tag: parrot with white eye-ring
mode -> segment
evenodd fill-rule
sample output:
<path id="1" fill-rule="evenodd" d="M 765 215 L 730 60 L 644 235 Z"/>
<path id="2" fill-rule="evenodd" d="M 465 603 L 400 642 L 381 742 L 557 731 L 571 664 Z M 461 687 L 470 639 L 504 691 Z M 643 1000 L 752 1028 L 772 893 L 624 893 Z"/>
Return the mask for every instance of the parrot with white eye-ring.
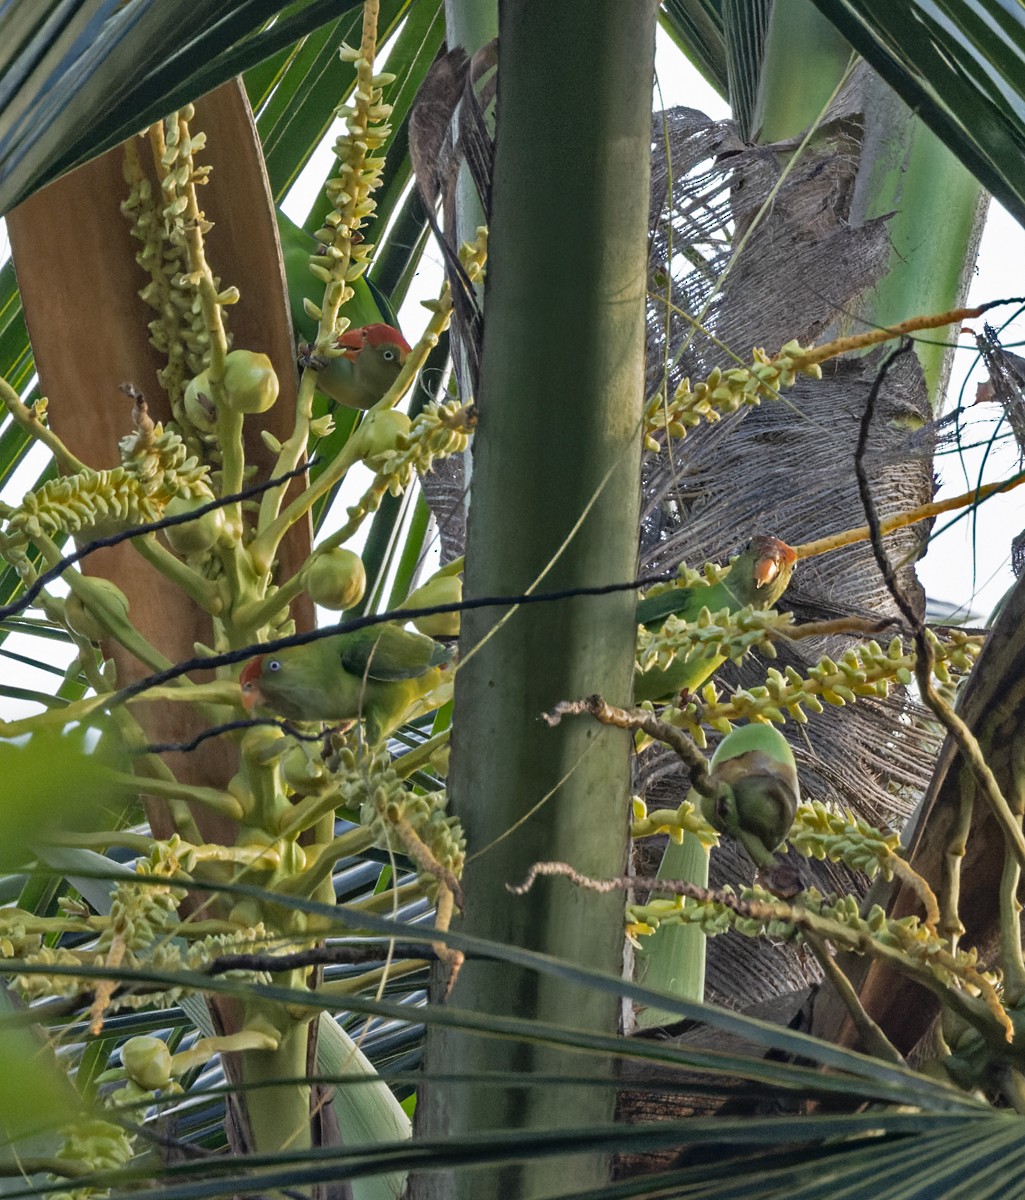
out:
<path id="1" fill-rule="evenodd" d="M 317 337 L 318 325 L 306 310 L 306 301 L 318 308 L 323 300 L 324 283 L 310 271 L 311 255 L 316 256 L 319 245 L 314 238 L 279 211 L 277 220 L 293 324 L 298 344 L 299 365 L 317 370 L 317 388 L 329 398 L 349 407 L 365 409 L 371 407 L 390 388 L 411 348 L 398 329 L 395 314 L 386 296 L 364 275 L 350 282 L 354 295 L 339 311 L 339 316 L 349 319 L 349 327 L 336 343 L 342 354 L 328 359 L 311 356 L 310 347 Z M 364 348 L 373 348 L 374 353 L 360 361 Z"/>
<path id="2" fill-rule="evenodd" d="M 345 406 L 368 410 L 383 397 L 397 378 L 411 350 L 401 332 L 391 325 L 376 323 L 347 331 L 338 337 L 336 344 L 343 353 L 318 367 L 319 360 L 310 357 L 309 364 L 317 369 L 317 388 L 330 398 Z"/>
<path id="3" fill-rule="evenodd" d="M 309 643 L 258 656 L 249 661 L 241 673 L 242 703 L 249 712 L 261 707 L 292 721 L 364 722 L 368 741 L 375 745 L 408 720 L 438 707 L 449 698 L 452 676 L 452 651 L 429 638 L 390 623 L 328 637 Z"/>

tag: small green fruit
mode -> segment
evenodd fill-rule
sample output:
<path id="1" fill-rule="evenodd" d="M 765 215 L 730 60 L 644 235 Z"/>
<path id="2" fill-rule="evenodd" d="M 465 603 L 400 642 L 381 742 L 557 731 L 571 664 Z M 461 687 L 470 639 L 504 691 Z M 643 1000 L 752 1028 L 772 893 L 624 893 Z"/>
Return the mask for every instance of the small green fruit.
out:
<path id="1" fill-rule="evenodd" d="M 315 603 L 333 611 L 343 611 L 356 605 L 363 596 L 366 588 L 366 572 L 361 558 L 350 549 L 336 548 L 315 554 L 305 568 L 303 580 L 305 589 Z"/>
<path id="2" fill-rule="evenodd" d="M 408 437 L 413 424 L 406 413 L 393 409 L 386 409 L 370 414 L 361 424 L 356 435 L 359 440 L 358 445 L 360 458 L 373 469 L 384 455 L 399 448 L 400 439 Z"/>
<path id="3" fill-rule="evenodd" d="M 208 432 L 215 428 L 217 413 L 212 396 L 212 391 L 208 371 L 204 370 L 188 383 L 183 400 L 185 415 L 195 428 Z"/>
<path id="4" fill-rule="evenodd" d="M 404 608 L 421 608 L 462 602 L 463 580 L 459 576 L 436 574 L 409 595 L 403 603 Z M 460 612 L 453 612 L 411 618 L 411 622 L 419 632 L 431 637 L 458 637 L 460 630 Z"/>
<path id="5" fill-rule="evenodd" d="M 171 549 L 183 557 L 208 551 L 215 545 L 225 526 L 223 509 L 213 509 L 195 520 L 166 528 L 164 534 Z M 165 506 L 165 516 L 170 517 L 182 516 L 194 511 L 209 502 L 208 498 L 193 498 L 175 497 Z"/>
<path id="6" fill-rule="evenodd" d="M 166 1087 L 171 1082 L 172 1056 L 164 1041 L 154 1036 L 136 1036 L 125 1042 L 121 1049 L 121 1061 L 130 1079 L 147 1092 Z"/>
<path id="7" fill-rule="evenodd" d="M 279 382 L 270 360 L 266 354 L 240 349 L 229 352 L 225 360 L 224 386 L 226 390 L 228 403 L 232 411 L 243 413 L 261 413 L 267 411 L 276 401 L 279 391 Z"/>

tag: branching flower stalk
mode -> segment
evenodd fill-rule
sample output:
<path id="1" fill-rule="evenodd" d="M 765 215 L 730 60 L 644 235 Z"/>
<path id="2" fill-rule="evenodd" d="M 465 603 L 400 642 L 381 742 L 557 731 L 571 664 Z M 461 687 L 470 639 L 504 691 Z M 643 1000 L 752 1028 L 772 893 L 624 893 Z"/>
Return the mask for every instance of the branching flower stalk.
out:
<path id="1" fill-rule="evenodd" d="M 927 881 L 913 869 L 901 855 L 899 835 L 892 831 L 883 832 L 874 828 L 865 820 L 848 811 L 834 812 L 819 801 L 799 806 L 787 840 L 805 857 L 842 862 L 853 870 L 862 872 L 872 879 L 879 873 L 888 880 L 896 876 L 911 887 L 921 900 L 925 911 L 925 927 L 934 932 L 940 920 L 939 902 Z"/>
<path id="2" fill-rule="evenodd" d="M 727 734 L 737 721 L 754 720 L 783 724 L 788 717 L 799 723 L 807 723 L 806 708 L 818 714 L 825 704 L 842 707 L 861 697 L 885 697 L 892 686 L 909 684 L 915 671 L 916 655 L 905 650 L 900 638 L 893 638 L 885 650 L 875 640 L 848 648 L 837 662 L 825 655 L 804 677 L 793 667 L 767 669 L 766 684 L 736 691 L 724 700 L 713 682 L 705 685 L 697 696 L 680 707 L 669 705 L 661 711 L 662 721 L 685 730 L 703 746 L 704 742 L 703 726 Z M 950 630 L 942 642 L 930 631 L 926 634 L 934 651 L 934 670 L 941 683 L 951 686 L 956 676 L 967 673 L 981 649 L 981 640 L 960 630 Z M 788 620 L 770 612 L 756 614 L 767 640 L 755 643 L 759 649 L 773 655 L 771 636 L 786 636 Z M 737 643 L 726 640 L 721 644 L 740 647 L 750 634 L 745 629 Z"/>
<path id="3" fill-rule="evenodd" d="M 249 950 L 272 945 L 267 930 L 243 922 L 205 919 L 181 921 L 176 910 L 185 892 L 176 886 L 140 880 L 117 884 L 110 915 L 83 918 L 76 902 L 64 901 L 69 913 L 62 919 L 73 925 L 84 924 L 99 937 L 80 949 L 53 948 L 45 943 L 46 929 L 31 915 L 16 909 L 4 911 L 0 949 L 5 956 L 21 959 L 18 985 L 31 997 L 50 995 L 70 996 L 94 990 L 93 1019 L 96 1023 L 107 1010 L 175 1004 L 183 993 L 178 987 L 159 992 L 118 991 L 114 981 L 45 973 L 47 967 L 136 967 L 144 964 L 157 970 L 198 969 L 214 954 L 232 948 Z M 183 876 L 181 853 L 187 849 L 177 838 L 165 843 L 151 843 L 149 856 L 136 869 L 142 874 Z M 187 860 L 195 864 L 197 851 L 188 847 Z"/>
<path id="4" fill-rule="evenodd" d="M 103 532 L 145 524 L 161 518 L 169 501 L 176 497 L 210 500 L 213 495 L 209 483 L 209 468 L 189 454 L 179 434 L 149 422 L 148 438 L 141 442 L 138 431 L 121 440 L 121 466 L 99 471 L 85 466 L 74 474 L 53 479 L 26 495 L 18 507 L 10 511 L 0 545 L 5 548 L 25 544 L 41 535 L 74 534 L 101 536 Z"/>
<path id="5" fill-rule="evenodd" d="M 229 735 L 241 752 L 240 770 L 225 788 L 180 782 L 160 756 L 145 752 L 148 741 L 126 706 L 116 706 L 111 716 L 132 758 L 132 770 L 115 773 L 110 784 L 162 800 L 177 835 L 162 844 L 128 830 L 75 840 L 99 848 L 120 845 L 143 857 L 144 868 L 210 890 L 199 911 L 183 921 L 177 911 L 181 891 L 170 881 L 158 898 L 151 884 L 124 884 L 111 917 L 87 916 L 84 907 L 42 927 L 10 909 L 0 936 L 0 951 L 25 963 L 18 980 L 29 996 L 93 994 L 92 1023 L 119 1009 L 175 1003 L 181 990 L 125 987 L 112 979 L 132 969 L 199 969 L 226 949 L 281 948 L 290 952 L 313 946 L 325 931 L 295 908 L 255 899 L 233 903 L 217 885 L 242 880 L 273 894 L 330 899 L 332 870 L 340 857 L 383 845 L 412 859 L 418 878 L 383 891 L 363 904 L 367 911 L 386 911 L 396 900 L 428 895 L 437 903 L 439 926 L 446 926 L 458 901 L 464 850 L 461 829 L 445 812 L 445 792 L 423 792 L 387 763 L 310 751 L 306 743 L 266 727 Z M 207 259 L 208 222 L 197 199 L 209 169 L 196 162 L 206 136 L 192 130 L 191 106 L 148 132 L 160 186 L 149 184 L 134 142 L 124 165 L 131 192 L 125 205 L 149 280 L 143 296 L 158 312 L 148 331 L 168 362 L 161 376 L 178 428 L 155 425 L 137 395 L 132 429 L 121 442 L 122 466 L 100 472 L 79 461 L 44 425 L 45 400 L 28 409 L 5 384 L 0 395 L 18 423 L 49 448 L 67 474 L 2 512 L 1 552 L 34 584 L 26 549 L 31 542 L 52 568 L 61 565 L 58 539 L 74 532 L 95 539 L 163 519 L 171 505 L 195 506 L 242 491 L 246 472 L 242 435 L 245 414 L 263 411 L 275 397 L 260 395 L 247 407 L 230 381 L 231 363 L 245 351 L 230 351 L 223 309 L 238 298 L 234 288 L 222 289 Z M 300 574 L 275 590 L 271 571 L 283 535 L 360 460 L 376 472 L 373 484 L 325 549 L 342 544 L 387 493 L 400 494 L 439 457 L 463 450 L 474 423 L 471 407 L 451 403 L 429 406 L 407 432 L 387 444 L 376 434 L 449 323 L 453 301 L 446 285 L 401 376 L 317 482 L 279 514 L 284 484 L 265 494 L 255 523 L 239 498 L 209 514 L 214 534 L 206 545 L 187 544 L 168 529 L 135 541 L 142 554 L 213 617 L 213 647 L 234 650 L 288 627 L 288 604 L 305 586 Z M 357 86 L 332 197 L 336 202 L 314 269 L 326 283 L 317 348 L 327 356 L 342 325 L 337 313 L 370 260 L 371 244 L 355 236 L 370 217 L 383 160 L 376 152 L 390 133 L 380 89 L 388 78 L 372 72 L 376 2 L 366 4 L 361 51 L 345 53 L 356 62 Z M 5 737 L 59 726 L 105 708 L 118 681 L 91 639 L 113 637 L 153 672 L 171 665 L 133 626 L 124 597 L 104 581 L 65 571 L 73 595 L 94 619 L 89 636 L 75 634 L 82 671 L 99 695 L 0 729 Z M 253 996 L 245 1001 L 230 1048 L 243 1053 L 246 1083 L 262 1072 L 297 1080 L 306 1066 L 308 1013 Z M 182 678 L 138 696 L 139 703 L 181 699 L 207 717 L 238 709 L 240 693 L 231 668 L 222 668 L 222 678 L 199 685 Z M 282 1121 L 261 1098 L 298 1127 L 308 1127 L 308 1099 L 300 1086 L 248 1094 L 257 1147 L 274 1150 Z M 278 452 L 277 476 L 302 460 L 311 429 L 313 373 L 306 372 L 292 438 Z M 221 844 L 203 839 L 191 809 L 238 823 L 238 836 Z M 487 253 L 484 230 L 460 256 L 470 279 L 479 279 Z M 56 928 L 95 936 L 73 951 L 43 944 Z M 363 824 L 335 838 L 334 811 L 355 806 Z M 71 606 L 43 590 L 37 598 L 51 617 L 65 621 Z M 273 980 L 297 989 L 307 987 L 306 971 L 285 966 Z M 97 972 L 107 969 L 113 978 L 97 985 Z"/>
<path id="6" fill-rule="evenodd" d="M 339 320 L 339 308 L 353 296 L 352 283 L 367 271 L 374 246 L 359 234 L 377 207 L 371 195 L 380 185 L 385 159 L 373 153 L 385 145 L 392 131 L 388 121 L 392 107 L 383 101 L 383 88 L 394 81 L 394 76 L 374 73 L 379 0 L 364 0 L 361 44 L 359 50 L 343 45 L 340 58 L 355 65 L 356 83 L 351 104 L 336 108 L 335 117 L 345 119 L 346 131 L 336 139 L 334 149 L 339 162 L 338 173 L 325 187 L 333 207 L 317 236 L 323 251 L 311 259 L 310 270 L 325 283 L 322 305 L 306 304 L 308 314 L 319 323 L 314 353 L 325 360 L 339 355 L 337 339 L 349 324 L 346 319 Z M 306 452 L 312 419 L 316 372 L 307 366 L 301 377 L 293 433 L 280 449 L 273 474 L 280 475 L 295 468 Z M 274 525 L 284 494 L 283 488 L 265 494 L 260 507 L 259 528 L 263 531 Z M 275 546 L 280 537 L 265 539 Z M 256 551 L 258 562 L 268 557 Z"/>
<path id="7" fill-rule="evenodd" d="M 628 931 L 634 936 L 650 935 L 664 922 L 698 924 L 709 937 L 732 929 L 748 937 L 765 936 L 780 940 L 800 940 L 806 932 L 833 946 L 876 958 L 927 987 L 961 1018 L 978 1031 L 997 1052 L 1021 1061 L 1025 1050 L 1013 1045 L 1014 1030 L 1011 1018 L 1000 1002 L 997 977 L 979 968 L 977 952 L 952 951 L 944 939 L 921 924 L 916 917 L 890 920 L 878 905 L 862 917 L 856 897 L 823 897 L 812 889 L 801 894 L 801 903 L 786 902 L 759 887 L 714 890 L 668 880 L 641 880 L 634 876 L 595 881 L 562 862 L 535 863 L 523 884 L 508 888 L 515 894 L 523 894 L 539 876 L 562 875 L 577 886 L 600 892 L 644 890 L 674 893 L 670 898 L 627 904 Z"/>
<path id="8" fill-rule="evenodd" d="M 89 635 L 74 633 L 82 672 L 99 695 L 24 721 L 0 725 L 3 737 L 58 727 L 109 706 L 131 764 L 111 774 L 110 787 L 159 800 L 176 835 L 159 843 L 132 830 L 79 837 L 71 844 L 105 849 L 120 845 L 141 858 L 140 871 L 168 879 L 167 885 L 120 882 L 109 917 L 75 905 L 44 923 L 14 908 L 0 914 L 0 947 L 27 996 L 89 997 L 91 1026 L 98 1031 L 110 1012 L 177 1003 L 183 989 L 132 983 L 131 972 L 202 970 L 224 952 L 282 951 L 282 970 L 248 975 L 298 990 L 312 987 L 306 969 L 288 964 L 287 954 L 313 948 L 331 929 L 273 897 L 333 899 L 331 874 L 340 857 L 380 846 L 411 860 L 416 876 L 352 906 L 374 914 L 421 895 L 435 902 L 438 928 L 446 928 L 461 897 L 464 842 L 459 824 L 445 813 L 446 793 L 421 788 L 378 747 L 355 752 L 357 733 L 338 750 L 317 749 L 275 727 L 222 735 L 241 757 L 237 774 L 221 788 L 182 782 L 149 744 L 129 706 L 109 704 L 119 680 L 92 640 L 111 637 L 156 673 L 172 664 L 134 628 L 125 598 L 106 582 L 65 570 L 73 594 L 66 603 L 44 590 L 34 599 L 65 625 L 76 605 L 93 619 Z M 223 308 L 239 298 L 235 288 L 221 288 L 206 255 L 217 247 L 197 192 L 210 171 L 197 160 L 206 142 L 187 106 L 147 134 L 159 183 L 151 184 L 134 141 L 124 162 L 130 193 L 124 206 L 148 281 L 142 295 L 155 310 L 149 336 L 168 361 L 160 375 L 175 422 L 166 429 L 151 420 L 139 395 L 118 468 L 99 472 L 78 460 L 44 424 L 45 400 L 28 409 L 5 384 L 0 395 L 17 423 L 50 449 L 66 476 L 45 484 L 20 505 L 1 507 L 0 550 L 31 586 L 38 577 L 27 556 L 30 543 L 53 569 L 61 565 L 60 540 L 72 534 L 101 539 L 243 491 L 247 474 L 242 433 L 248 414 L 267 410 L 278 389 L 244 401 L 230 379 L 233 360 L 266 357 L 231 348 Z M 472 406 L 447 403 L 430 406 L 389 444 L 380 431 L 448 325 L 453 302 L 446 284 L 398 380 L 319 479 L 283 511 L 284 483 L 264 493 L 257 515 L 237 497 L 209 514 L 210 540 L 180 538 L 169 527 L 133 541 L 143 556 L 212 617 L 214 649 L 235 650 L 289 629 L 289 604 L 307 584 L 301 572 L 275 589 L 273 570 L 283 536 L 360 460 L 374 471 L 373 483 L 323 550 L 343 545 L 387 494 L 400 495 L 439 457 L 462 451 L 474 425 Z M 221 1050 L 238 1053 L 243 1084 L 275 1084 L 244 1090 L 254 1150 L 300 1149 L 309 1144 L 309 1094 L 301 1084 L 311 1046 L 306 1029 L 317 1004 L 285 1006 L 254 994 L 238 1000 L 230 1036 L 203 1043 L 188 1061 L 159 1044 L 134 1048 L 123 1065 L 126 1088 L 109 1099 L 112 1105 L 172 1086 L 182 1071 Z M 320 237 L 323 247 L 311 266 L 326 285 L 315 352 L 330 358 L 346 320 L 338 314 L 368 264 L 373 245 L 362 238 L 384 162 L 378 152 L 390 133 L 381 90 L 389 77 L 373 73 L 377 2 L 368 0 L 360 50 L 342 52 L 356 65 L 356 90 L 339 150 L 339 175 L 328 188 L 336 207 Z M 233 667 L 221 667 L 217 680 L 197 685 L 183 677 L 137 696 L 140 704 L 176 699 L 189 704 L 211 725 L 238 713 L 241 698 Z M 284 475 L 306 456 L 309 435 L 327 432 L 312 419 L 313 371 L 302 379 L 293 434 L 284 446 L 264 437 L 279 459 L 272 476 Z M 486 230 L 460 254 L 469 279 L 479 279 L 486 259 Z M 385 981 L 377 969 L 338 985 L 336 998 Z M 198 827 L 209 813 L 230 829 L 223 843 L 206 840 Z M 335 837 L 335 811 L 349 807 L 362 824 Z M 239 899 L 218 889 L 242 880 L 267 896 Z M 204 898 L 184 916 L 179 908 L 188 883 Z M 52 944 L 58 931 L 85 937 L 73 948 Z M 460 958 L 438 944 L 435 953 L 457 970 Z M 86 1163 L 81 1131 L 75 1135 L 74 1162 Z M 396 976 L 422 965 L 388 963 Z M 133 1154 L 126 1142 L 119 1163 Z"/>
<path id="9" fill-rule="evenodd" d="M 132 222 L 131 233 L 142 244 L 135 260 L 151 279 L 139 295 L 157 314 L 149 324 L 151 344 L 168 360 L 156 375 L 166 392 L 176 421 L 191 446 L 198 450 L 204 443 L 188 420 L 183 403 L 185 384 L 206 366 L 209 337 L 202 324 L 197 328 L 194 307 L 195 292 L 182 286 L 182 277 L 188 270 L 186 247 L 181 240 L 174 242 L 166 237 L 162 206 L 143 167 L 137 140 L 125 142 L 124 176 L 130 192 L 120 208 Z M 146 136 L 158 178 L 163 174 L 162 163 L 167 147 L 163 122 L 158 122 L 147 129 Z"/>
<path id="10" fill-rule="evenodd" d="M 1000 1001 L 997 977 L 979 968 L 977 952 L 953 951 L 946 940 L 912 917 L 893 921 L 876 905 L 863 917 L 856 897 L 823 898 L 812 890 L 802 893 L 800 904 L 784 903 L 758 887 L 742 890 L 736 902 L 713 893 L 708 900 L 651 900 L 645 905 L 628 905 L 628 921 L 635 934 L 653 932 L 665 919 L 698 924 L 710 936 L 730 928 L 747 936 L 767 936 L 788 941 L 806 929 L 833 946 L 878 959 L 924 984 L 990 1039 L 998 1033 L 1002 1048 L 1013 1040 L 1013 1024 Z M 669 891 L 662 880 L 658 888 Z"/>
<path id="11" fill-rule="evenodd" d="M 704 818 L 699 809 L 686 800 L 676 809 L 660 809 L 649 811 L 643 798 L 635 796 L 632 801 L 632 814 L 631 835 L 634 840 L 645 837 L 667 834 L 671 841 L 681 844 L 685 833 L 693 833 L 705 849 L 710 849 L 719 844 L 720 834 Z"/>
<path id="12" fill-rule="evenodd" d="M 5 379 L 0 378 L 0 399 L 16 424 L 20 427 L 35 441 L 47 448 L 60 468 L 67 473 L 72 474 L 85 470 L 87 465 L 73 455 L 60 439 L 45 423 L 47 404 L 46 398 L 40 398 L 30 407 L 26 406 L 16 392 Z"/>
<path id="13" fill-rule="evenodd" d="M 753 349 L 751 365 L 724 370 L 714 369 L 706 379 L 692 386 L 689 379 L 683 379 L 668 403 L 664 403 L 660 395 L 653 397 L 645 412 L 644 436 L 646 448 L 656 453 L 662 448 L 656 438 L 658 433 L 677 438 L 685 437 L 687 429 L 706 421 L 713 422 L 743 407 L 758 406 L 763 400 L 779 398 L 780 391 L 793 386 L 800 375 L 820 380 L 822 362 L 904 337 L 913 332 L 938 328 L 976 318 L 1001 301 L 988 304 L 913 318 L 890 327 L 871 330 L 863 334 L 837 339 L 818 347 L 803 347 L 795 340 L 786 343 L 775 356 L 770 357 L 760 348 Z"/>
<path id="14" fill-rule="evenodd" d="M 164 216 L 168 241 L 173 245 L 179 241 L 186 249 L 188 272 L 178 278 L 182 287 L 194 289 L 202 325 L 197 341 L 207 349 L 206 364 L 217 413 L 217 431 L 221 460 L 220 494 L 230 494 L 241 490 L 244 477 L 244 453 L 242 441 L 242 414 L 229 402 L 224 385 L 225 361 L 229 346 L 222 308 L 238 301 L 238 290 L 233 287 L 221 291 L 206 258 L 204 236 L 212 227 L 200 209 L 196 189 L 205 182 L 210 168 L 196 166 L 193 155 L 205 146 L 206 134 L 190 135 L 189 122 L 195 114 L 190 104 L 167 121 L 167 144 L 161 162 L 164 173 L 161 184 L 165 201 Z M 224 515 L 238 524 L 241 520 L 240 508 Z"/>

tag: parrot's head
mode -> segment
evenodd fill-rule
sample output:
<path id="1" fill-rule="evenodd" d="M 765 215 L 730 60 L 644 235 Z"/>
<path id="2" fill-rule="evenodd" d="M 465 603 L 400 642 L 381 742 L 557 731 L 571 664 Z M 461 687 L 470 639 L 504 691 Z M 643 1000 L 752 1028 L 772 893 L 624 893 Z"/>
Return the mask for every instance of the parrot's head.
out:
<path id="1" fill-rule="evenodd" d="M 384 363 L 392 363 L 401 368 L 412 349 L 399 330 L 389 324 L 375 323 L 348 330 L 337 339 L 337 344 L 344 356 L 355 363 L 366 349 L 372 351 L 372 356 Z"/>
<path id="2" fill-rule="evenodd" d="M 754 558 L 753 574 L 756 585 L 759 589 L 771 586 L 774 591 L 779 586 L 779 595 L 786 588 L 797 560 L 797 553 L 792 547 L 778 538 L 768 535 L 757 535 L 749 542 L 748 551 Z"/>
<path id="3" fill-rule="evenodd" d="M 411 350 L 401 333 L 393 326 L 377 323 L 350 330 L 340 336 L 337 344 L 351 364 L 355 397 L 351 402 L 357 407 L 370 408 L 387 393 L 397 378 Z"/>
<path id="4" fill-rule="evenodd" d="M 321 687 L 316 671 L 321 662 L 320 656 L 311 653 L 304 647 L 294 647 L 271 654 L 258 655 L 247 663 L 239 677 L 243 705 L 248 713 L 262 707 L 280 716 L 295 720 L 315 719 L 317 714 L 309 715 L 311 697 L 315 704 L 321 697 Z"/>

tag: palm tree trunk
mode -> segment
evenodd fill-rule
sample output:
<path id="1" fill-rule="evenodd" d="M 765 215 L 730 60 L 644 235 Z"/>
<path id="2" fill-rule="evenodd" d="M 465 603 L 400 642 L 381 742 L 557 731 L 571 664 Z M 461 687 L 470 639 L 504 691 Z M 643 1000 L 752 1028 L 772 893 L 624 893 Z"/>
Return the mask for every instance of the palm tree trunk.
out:
<path id="1" fill-rule="evenodd" d="M 645 272 L 655 5 L 651 0 L 563 0 L 543 5 L 518 0 L 500 8 L 498 120 L 481 400 L 467 557 L 466 595 L 571 589 L 630 579 L 635 571 L 644 339 Z M 629 591 L 520 608 L 503 623 L 489 609 L 465 616 L 457 687 L 452 792 L 469 838 L 464 930 L 538 950 L 615 974 L 621 969 L 623 897 L 577 894 L 561 881 L 541 881 L 527 897 L 511 901 L 504 885 L 521 881 L 534 861 L 558 858 L 593 876 L 620 874 L 626 861 L 630 740 L 626 734 L 574 719 L 549 729 L 538 716 L 559 701 L 600 691 L 617 703 L 629 700 L 635 640 L 634 595 Z M 436 1131 L 456 1135 L 479 1129 L 584 1126 L 611 1119 L 613 1094 L 600 1084 L 608 1065 L 576 1057 L 572 1063 L 546 1048 L 431 1031 L 428 1068 L 457 1074 L 496 1070 L 514 1076 L 593 1072 L 597 1086 L 431 1087 L 419 1110 Z M 617 1027 L 617 999 L 499 964 L 467 962 L 451 1001 L 461 1007 L 611 1032 Z M 551 1192 L 552 1168 L 521 1163 L 470 1177 L 432 1181 L 447 1196 L 542 1196 Z M 604 1163 L 592 1160 L 571 1165 L 577 1186 L 604 1178 Z"/>

